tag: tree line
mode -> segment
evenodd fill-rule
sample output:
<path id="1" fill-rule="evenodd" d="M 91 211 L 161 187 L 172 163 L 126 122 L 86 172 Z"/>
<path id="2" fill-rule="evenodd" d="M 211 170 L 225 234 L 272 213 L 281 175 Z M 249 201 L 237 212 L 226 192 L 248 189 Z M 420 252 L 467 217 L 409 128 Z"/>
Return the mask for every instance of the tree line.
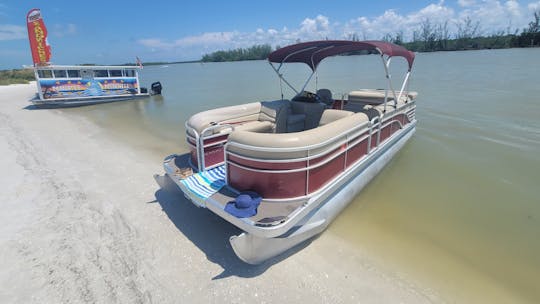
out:
<path id="1" fill-rule="evenodd" d="M 11 70 L 6 70 L 0 71 L 0 85 L 4 85 L 25 83 L 29 83 L 29 81 L 34 81 L 35 79 L 34 73 L 32 69 L 15 69 Z"/>
<path id="2" fill-rule="evenodd" d="M 509 28 L 487 35 L 482 35 L 481 26 L 479 21 L 474 21 L 471 17 L 467 17 L 456 23 L 456 33 L 451 34 L 449 29 L 450 25 L 448 21 L 441 23 L 435 23 L 428 19 L 424 19 L 413 33 L 412 41 L 405 41 L 403 30 L 394 34 L 387 34 L 382 37 L 382 40 L 401 45 L 412 51 L 419 52 L 448 51 L 483 49 L 497 49 L 517 47 L 536 47 L 540 46 L 540 10 L 534 13 L 534 20 L 529 23 L 527 28 L 524 28 L 518 35 L 519 29 L 512 32 Z M 248 48 L 239 48 L 232 50 L 223 51 L 223 50 L 204 55 L 201 60 L 204 62 L 216 62 L 250 60 L 261 60 L 266 59 L 273 50 L 269 44 L 257 45 Z M 355 41 L 360 41 L 358 34 L 354 33 L 350 35 L 349 39 Z"/>
<path id="3" fill-rule="evenodd" d="M 382 38 L 383 40 L 404 46 L 410 50 L 420 52 L 445 51 L 482 49 L 495 49 L 517 47 L 536 47 L 540 46 L 540 10 L 534 13 L 534 20 L 529 23 L 527 28 L 524 28 L 518 35 L 519 29 L 511 32 L 510 28 L 487 35 L 482 35 L 480 28 L 480 22 L 467 17 L 460 21 L 456 24 L 457 30 L 454 36 L 450 34 L 448 21 L 441 23 L 433 23 L 429 19 L 425 19 L 413 33 L 412 41 L 406 43 L 403 38 L 403 32 L 399 32 L 394 34 L 387 34 Z M 357 35 L 353 34 L 352 40 L 358 39 Z"/>
<path id="4" fill-rule="evenodd" d="M 203 62 L 219 62 L 230 61 L 253 60 L 262 60 L 267 58 L 272 51 L 272 47 L 268 44 L 264 44 L 262 45 L 257 45 L 247 48 L 238 48 L 233 50 L 223 51 L 218 51 L 208 54 L 204 55 L 201 60 Z"/>

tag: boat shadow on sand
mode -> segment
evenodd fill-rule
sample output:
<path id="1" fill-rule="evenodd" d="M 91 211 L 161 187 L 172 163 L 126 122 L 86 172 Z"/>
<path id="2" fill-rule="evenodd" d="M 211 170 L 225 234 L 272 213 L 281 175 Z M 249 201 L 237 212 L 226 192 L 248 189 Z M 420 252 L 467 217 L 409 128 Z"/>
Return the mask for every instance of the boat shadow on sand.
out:
<path id="1" fill-rule="evenodd" d="M 244 277 L 248 278 L 257 276 L 263 273 L 272 266 L 301 250 L 310 244 L 313 239 L 304 242 L 276 257 L 270 259 L 259 265 L 250 265 L 240 260 L 235 254 L 229 242 L 229 238 L 234 235 L 239 235 L 242 231 L 208 210 L 196 207 L 183 196 L 183 194 L 168 176 L 155 175 L 154 177 L 161 188 L 155 194 L 156 202 L 160 204 L 163 210 L 178 229 L 181 232 L 206 254 L 209 261 L 219 264 L 223 268 L 223 272 L 213 277 L 212 280 L 226 278 L 232 276 Z"/>

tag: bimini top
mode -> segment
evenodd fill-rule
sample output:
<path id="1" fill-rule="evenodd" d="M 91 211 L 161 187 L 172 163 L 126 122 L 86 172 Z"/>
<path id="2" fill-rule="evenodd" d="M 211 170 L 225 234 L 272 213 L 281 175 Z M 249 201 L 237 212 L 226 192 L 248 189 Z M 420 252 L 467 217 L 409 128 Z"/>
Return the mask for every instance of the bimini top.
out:
<path id="1" fill-rule="evenodd" d="M 357 41 L 335 40 L 323 40 L 319 41 L 314 41 L 295 44 L 281 48 L 269 54 L 268 61 L 275 63 L 287 63 L 298 62 L 307 64 L 314 72 L 318 65 L 324 58 L 354 51 L 375 51 L 382 55 L 386 55 L 390 57 L 397 56 L 404 57 L 408 63 L 410 72 L 412 67 L 415 55 L 414 53 L 401 46 L 387 42 L 381 41 Z"/>

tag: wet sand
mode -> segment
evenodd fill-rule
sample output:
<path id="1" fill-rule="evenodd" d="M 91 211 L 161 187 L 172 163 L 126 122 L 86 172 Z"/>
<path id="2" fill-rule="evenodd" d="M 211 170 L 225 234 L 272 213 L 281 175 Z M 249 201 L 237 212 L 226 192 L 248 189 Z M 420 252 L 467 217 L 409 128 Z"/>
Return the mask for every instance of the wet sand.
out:
<path id="1" fill-rule="evenodd" d="M 329 233 L 324 233 L 311 243 L 262 265 L 250 266 L 237 259 L 229 245 L 228 238 L 239 231 L 206 210 L 197 208 L 186 202 L 182 195 L 168 184 L 158 185 L 152 175 L 163 172 L 161 165 L 150 151 L 139 150 L 117 142 L 105 130 L 88 121 L 61 111 L 33 109 L 28 101 L 35 93 L 35 84 L 0 87 L 0 162 L 2 170 L 0 198 L 2 205 L 0 233 L 0 303 L 152 303 L 216 303 L 279 303 L 437 303 L 442 301 L 431 289 L 416 284 L 370 256 Z"/>

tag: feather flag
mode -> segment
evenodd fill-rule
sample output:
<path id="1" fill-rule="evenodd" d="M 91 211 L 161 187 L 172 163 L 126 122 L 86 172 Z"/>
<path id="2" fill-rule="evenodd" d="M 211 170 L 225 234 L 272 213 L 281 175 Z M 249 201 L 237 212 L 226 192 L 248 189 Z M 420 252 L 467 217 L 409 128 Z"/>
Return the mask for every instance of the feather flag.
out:
<path id="1" fill-rule="evenodd" d="M 27 17 L 27 24 L 29 40 L 33 59 L 34 65 L 46 65 L 50 62 L 51 54 L 51 49 L 48 43 L 47 38 L 47 30 L 45 26 L 44 22 L 42 18 L 40 9 L 33 9 L 28 12 Z"/>

